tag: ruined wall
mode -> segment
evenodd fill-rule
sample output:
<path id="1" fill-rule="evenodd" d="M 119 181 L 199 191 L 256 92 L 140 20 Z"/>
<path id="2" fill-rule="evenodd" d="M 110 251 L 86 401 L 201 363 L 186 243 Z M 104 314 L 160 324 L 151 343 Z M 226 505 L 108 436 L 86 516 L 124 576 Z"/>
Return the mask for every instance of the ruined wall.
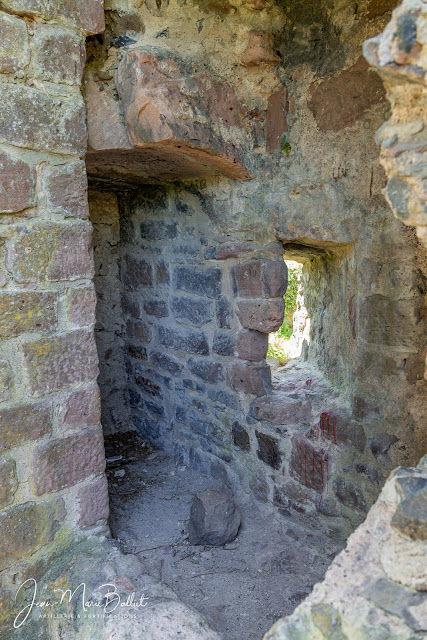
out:
<path id="1" fill-rule="evenodd" d="M 1 226 L 0 355 L 0 472 L 1 476 L 0 511 L 1 624 L 10 622 L 16 586 L 31 563 L 41 562 L 44 555 L 66 545 L 73 533 L 93 528 L 104 529 L 108 510 L 103 441 L 100 425 L 100 405 L 97 385 L 98 361 L 93 334 L 95 297 L 92 279 L 94 270 L 91 249 L 91 226 L 88 220 L 86 171 L 83 159 L 86 148 L 85 108 L 80 89 L 85 57 L 84 41 L 87 34 L 102 31 L 104 23 L 102 4 L 97 1 L 56 3 L 23 2 L 8 0 L 1 3 L 0 20 L 1 48 L 0 63 L 2 106 L 0 118 L 0 162 L 2 173 L 0 196 Z M 13 566 L 13 577 L 7 572 Z"/>
<path id="2" fill-rule="evenodd" d="M 122 303 L 131 409 L 137 430 L 199 469 L 232 477 L 236 472 L 261 500 L 273 500 L 279 508 L 324 512 L 333 528 L 335 517 L 345 516 L 354 527 L 374 500 L 388 470 L 399 463 L 414 463 L 425 442 L 422 426 L 425 397 L 422 384 L 426 258 L 413 232 L 394 219 L 381 192 L 386 183 L 373 137 L 388 109 L 382 84 L 361 56 L 362 41 L 385 26 L 391 6 L 377 3 L 290 3 L 283 7 L 269 3 L 171 4 L 109 7 L 107 32 L 90 43 L 85 87 L 90 111 L 88 169 L 92 183 L 120 192 L 121 241 L 119 250 L 121 279 L 125 289 Z M 264 359 L 267 333 L 281 324 L 280 266 L 283 252 L 304 255 L 307 276 L 306 301 L 311 317 L 311 340 L 305 357 L 318 373 L 303 369 L 281 385 L 275 375 L 272 393 Z M 178 176 L 176 152 L 187 134 L 196 145 L 243 163 L 253 178 L 243 184 L 217 175 L 218 163 L 208 179 L 201 181 L 198 170 L 191 174 L 186 156 L 182 176 L 199 180 L 173 187 L 165 184 Z M 128 82 L 137 69 L 148 76 L 146 84 Z M 163 73 L 160 94 L 149 78 Z M 224 305 L 229 306 L 227 324 L 217 314 Z M 168 107 L 168 132 L 158 114 Z M 108 149 L 117 151 L 115 169 L 108 161 Z M 252 343 L 248 352 L 238 342 L 243 334 Z M 105 135 L 112 118 L 119 136 Z M 214 100 L 209 82 L 216 83 Z"/>

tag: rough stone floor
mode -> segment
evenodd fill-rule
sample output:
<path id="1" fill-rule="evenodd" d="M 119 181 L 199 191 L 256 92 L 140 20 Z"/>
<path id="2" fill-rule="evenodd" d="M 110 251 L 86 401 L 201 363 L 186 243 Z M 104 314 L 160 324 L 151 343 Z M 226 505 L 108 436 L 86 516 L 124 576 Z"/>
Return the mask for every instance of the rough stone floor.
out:
<path id="1" fill-rule="evenodd" d="M 334 542 L 326 539 L 312 521 L 298 520 L 299 514 L 289 517 L 280 515 L 269 506 L 256 504 L 247 494 L 236 497 L 242 511 L 243 523 L 236 541 L 219 548 L 190 546 L 186 530 L 192 497 L 196 492 L 209 488 L 220 488 L 218 482 L 195 472 L 177 463 L 163 453 L 155 451 L 138 459 L 129 460 L 125 452 L 124 461 L 111 464 L 108 472 L 110 483 L 112 532 L 124 553 L 135 553 L 142 564 L 143 572 L 172 588 L 182 602 L 200 612 L 222 640 L 261 640 L 264 634 L 277 619 L 292 612 L 300 601 L 310 592 L 314 584 L 323 579 L 326 570 L 339 549 Z"/>

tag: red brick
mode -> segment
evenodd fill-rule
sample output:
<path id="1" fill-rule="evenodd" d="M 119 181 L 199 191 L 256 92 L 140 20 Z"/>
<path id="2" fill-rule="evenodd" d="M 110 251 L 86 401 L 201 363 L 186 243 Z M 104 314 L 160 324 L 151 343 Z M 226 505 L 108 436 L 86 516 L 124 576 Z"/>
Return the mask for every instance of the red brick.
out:
<path id="1" fill-rule="evenodd" d="M 19 212 L 33 205 L 35 201 L 34 196 L 35 175 L 33 169 L 23 161 L 0 151 L 0 171 L 2 177 L 0 191 L 0 211 L 6 213 Z"/>
<path id="2" fill-rule="evenodd" d="M 16 282 L 23 283 L 38 282 L 44 280 L 54 281 L 69 280 L 80 278 L 91 278 L 94 272 L 93 259 L 91 247 L 92 228 L 89 222 L 81 221 L 72 223 L 64 222 L 51 222 L 47 221 L 34 223 L 30 226 L 19 225 L 16 229 L 17 237 L 7 242 L 6 263 Z"/>
<path id="3" fill-rule="evenodd" d="M 233 389 L 243 391 L 258 396 L 263 396 L 271 391 L 271 372 L 270 367 L 266 364 L 236 363 L 230 367 L 228 379 L 230 384 Z"/>
<path id="4" fill-rule="evenodd" d="M 77 162 L 57 166 L 47 165 L 43 166 L 42 173 L 42 183 L 43 189 L 46 199 L 46 205 L 50 211 L 62 213 L 67 216 L 82 218 L 89 218 L 89 213 L 88 200 L 87 179 L 86 170 L 84 162 Z"/>
<path id="5" fill-rule="evenodd" d="M 241 324 L 244 328 L 259 331 L 262 333 L 270 333 L 278 330 L 283 322 L 284 312 L 285 306 L 283 298 L 272 300 L 255 300 L 239 302 L 237 314 Z"/>
<path id="6" fill-rule="evenodd" d="M 28 392 L 30 396 L 39 396 L 68 386 L 72 384 L 87 382 L 94 380 L 98 373 L 98 356 L 92 331 L 78 330 L 73 332 L 31 342 L 23 343 L 22 348 L 23 364 L 28 380 Z"/>
<path id="7" fill-rule="evenodd" d="M 24 444 L 26 442 L 36 440 L 52 432 L 52 412 L 50 404 L 40 403 L 34 404 L 29 403 L 0 410 L 0 451 L 4 451 L 13 447 Z"/>
<path id="8" fill-rule="evenodd" d="M 91 387 L 75 391 L 69 394 L 64 402 L 60 412 L 59 420 L 61 428 L 65 430 L 94 426 L 100 424 L 101 406 L 99 389 L 97 385 L 92 385 Z"/>
<path id="9" fill-rule="evenodd" d="M 73 486 L 91 476 L 101 474 L 105 467 L 105 457 L 102 431 L 100 427 L 85 430 L 74 435 L 59 439 L 52 440 L 44 444 L 39 445 L 34 451 L 31 464 L 31 482 L 35 495 L 39 496 Z"/>
<path id="10" fill-rule="evenodd" d="M 103 476 L 92 483 L 81 488 L 78 495 L 80 515 L 79 522 L 79 528 L 84 529 L 93 526 L 100 520 L 107 520 L 109 515 L 109 500 L 107 479 Z"/>
<path id="11" fill-rule="evenodd" d="M 49 331 L 54 329 L 57 324 L 57 294 L 50 292 L 21 291 L 12 293 L 0 292 L 0 337 L 6 337 L 15 336 L 25 332 L 44 331 Z"/>
<path id="12" fill-rule="evenodd" d="M 268 347 L 268 335 L 264 333 L 260 333 L 259 331 L 243 331 L 238 334 L 236 342 L 236 354 L 240 359 L 259 362 L 265 359 Z"/>
<path id="13" fill-rule="evenodd" d="M 81 287 L 69 289 L 67 295 L 67 321 L 71 324 L 77 327 L 82 327 L 94 324 L 95 322 L 96 300 L 96 294 L 93 286 L 89 287 Z"/>

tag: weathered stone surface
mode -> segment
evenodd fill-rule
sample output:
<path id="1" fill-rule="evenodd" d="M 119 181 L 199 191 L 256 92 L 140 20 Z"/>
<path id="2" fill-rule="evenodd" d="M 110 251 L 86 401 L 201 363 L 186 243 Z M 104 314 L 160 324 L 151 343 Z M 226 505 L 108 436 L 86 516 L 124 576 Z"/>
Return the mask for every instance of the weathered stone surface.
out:
<path id="1" fill-rule="evenodd" d="M 99 389 L 97 385 L 93 385 L 88 388 L 80 389 L 69 394 L 65 399 L 59 415 L 59 423 L 62 429 L 66 430 L 73 429 L 78 429 L 96 425 L 100 423 L 101 410 L 101 406 Z"/>
<path id="2" fill-rule="evenodd" d="M 193 374 L 207 382 L 218 382 L 224 380 L 224 374 L 222 365 L 220 363 L 204 358 L 200 359 L 190 358 L 187 362 L 187 367 Z"/>
<path id="3" fill-rule="evenodd" d="M 353 125 L 360 119 L 375 105 L 386 100 L 384 88 L 380 78 L 369 70 L 368 65 L 362 56 L 352 67 L 313 85 L 310 92 L 311 96 L 309 105 L 320 131 L 337 131 Z"/>
<path id="4" fill-rule="evenodd" d="M 228 491 L 220 491 L 208 489 L 196 495 L 193 500 L 191 507 L 190 519 L 188 524 L 189 540 L 190 544 L 199 545 L 220 546 L 224 544 L 232 542 L 237 536 L 241 521 L 240 513 L 232 497 Z"/>
<path id="5" fill-rule="evenodd" d="M 381 475 L 377 469 L 371 465 L 361 462 L 357 461 L 353 464 L 355 471 L 367 479 L 373 484 L 378 486 L 381 485 L 382 478 Z"/>
<path id="6" fill-rule="evenodd" d="M 55 212 L 62 213 L 67 217 L 87 218 L 89 216 L 87 188 L 87 179 L 85 166 L 84 162 L 74 162 L 63 165 L 45 165 L 42 169 L 42 182 L 43 190 L 46 200 L 46 205 L 49 210 Z"/>
<path id="7" fill-rule="evenodd" d="M 364 338 L 368 343 L 375 344 L 380 344 L 390 346 L 409 346 L 412 342 L 413 338 L 407 327 L 413 325 L 413 317 L 417 312 L 412 305 L 408 305 L 407 301 L 400 300 L 396 301 L 382 295 L 378 294 L 366 297 L 360 306 L 359 311 L 359 331 L 363 334 Z"/>
<path id="8" fill-rule="evenodd" d="M 244 328 L 258 331 L 267 334 L 276 331 L 282 325 L 284 313 L 285 305 L 283 298 L 271 300 L 242 301 L 238 303 L 238 310 L 237 314 L 241 324 Z"/>
<path id="9" fill-rule="evenodd" d="M 302 434 L 297 434 L 292 439 L 292 445 L 290 467 L 290 473 L 300 484 L 313 489 L 318 492 L 323 494 L 325 488 L 330 474 L 332 466 L 328 451 L 325 447 L 320 446 L 310 441 Z"/>
<path id="10" fill-rule="evenodd" d="M 168 329 L 164 327 L 158 327 L 159 342 L 164 346 L 172 348 L 176 350 L 199 355 L 207 355 L 209 352 L 209 348 L 206 336 L 203 332 L 194 330 L 179 329 Z"/>
<path id="11" fill-rule="evenodd" d="M 46 20 L 51 20 L 57 18 L 64 18 L 72 23 L 77 27 L 85 31 L 87 35 L 99 33 L 103 31 L 105 27 L 103 4 L 102 0 L 66 0 L 60 3 L 48 3 L 43 0 L 4 0 L 3 4 L 4 8 L 19 15 L 42 18 Z"/>
<path id="12" fill-rule="evenodd" d="M 232 307 L 230 301 L 224 297 L 220 297 L 216 302 L 216 310 L 218 326 L 221 328 L 231 328 L 234 315 Z"/>
<path id="13" fill-rule="evenodd" d="M 0 410 L 0 451 L 4 451 L 13 447 L 23 444 L 28 441 L 34 441 L 50 433 L 52 429 L 52 409 L 50 404 L 42 403 L 28 403 Z"/>
<path id="14" fill-rule="evenodd" d="M 251 31 L 249 34 L 249 39 L 248 44 L 240 60 L 241 64 L 248 67 L 263 65 L 275 65 L 279 63 L 280 59 L 275 50 L 274 39 L 273 34 L 267 32 L 255 31 Z"/>
<path id="15" fill-rule="evenodd" d="M 17 238 L 8 242 L 6 246 L 6 264 L 8 269 L 13 275 L 16 281 L 22 283 L 37 282 L 41 280 L 57 281 L 62 280 L 71 280 L 79 278 L 92 278 L 94 269 L 91 248 L 91 226 L 86 220 L 73 223 L 59 223 L 46 221 L 35 223 L 30 226 L 20 226 L 16 228 Z"/>
<path id="16" fill-rule="evenodd" d="M 218 298 L 221 293 L 221 285 L 222 273 L 221 269 L 215 268 L 201 269 L 196 267 L 178 266 L 174 270 L 173 282 L 175 289 L 185 291 L 196 295 L 205 296 L 211 298 Z"/>
<path id="17" fill-rule="evenodd" d="M 164 301 L 158 300 L 151 300 L 144 302 L 143 307 L 145 311 L 148 315 L 153 315 L 158 318 L 163 317 L 168 317 L 169 313 L 167 305 Z"/>
<path id="18" fill-rule="evenodd" d="M 2 109 L 0 113 L 0 139 L 17 146 L 30 148 L 39 151 L 49 151 L 80 156 L 84 154 L 86 147 L 86 129 L 84 104 L 81 98 L 76 96 L 68 97 L 54 97 L 31 87 L 19 85 L 3 84 L 2 89 Z"/>
<path id="19" fill-rule="evenodd" d="M 35 179 L 34 170 L 27 164 L 21 160 L 13 157 L 0 150 L 0 169 L 2 176 L 2 181 L 0 187 L 0 211 L 6 213 L 11 213 L 21 211 L 29 207 L 34 204 L 34 193 Z"/>
<path id="20" fill-rule="evenodd" d="M 240 126 L 240 106 L 232 86 L 225 82 L 197 73 L 176 55 L 172 58 L 167 50 L 155 50 L 134 49 L 124 55 L 117 70 L 116 85 L 120 97 L 129 138 L 134 146 L 142 151 L 147 147 L 152 153 L 152 173 L 160 159 L 163 165 L 162 172 L 165 176 L 169 173 L 172 179 L 224 174 L 238 179 L 248 179 L 252 176 L 242 165 L 234 147 L 221 132 L 222 127 L 226 131 Z"/>
<path id="21" fill-rule="evenodd" d="M 41 503 L 29 502 L 8 509 L 0 513 L 0 538 L 2 542 L 0 554 L 0 570 L 14 565 L 22 559 L 33 553 L 39 548 L 52 541 L 65 516 L 65 510 L 63 500 L 59 498 L 50 501 Z"/>
<path id="22" fill-rule="evenodd" d="M 371 440 L 369 442 L 369 446 L 373 454 L 381 464 L 389 464 L 389 458 L 387 454 L 391 446 L 399 440 L 394 434 L 383 433 L 376 436 Z"/>
<path id="23" fill-rule="evenodd" d="M 311 405 L 308 401 L 299 399 L 293 399 L 286 395 L 276 393 L 265 398 L 255 400 L 252 406 L 253 415 L 257 420 L 269 422 L 273 424 L 295 424 L 308 423 L 311 418 Z"/>
<path id="24" fill-rule="evenodd" d="M 214 305 L 212 300 L 204 299 L 197 299 L 183 296 L 185 297 L 173 297 L 171 300 L 171 309 L 174 316 L 178 321 L 194 325 L 199 327 L 211 321 L 214 315 Z"/>
<path id="25" fill-rule="evenodd" d="M 286 89 L 282 89 L 270 96 L 268 100 L 266 121 L 265 124 L 265 131 L 266 149 L 267 153 L 271 153 L 281 148 L 283 137 L 288 128 L 287 119 L 287 105 L 288 95 Z"/>
<path id="26" fill-rule="evenodd" d="M 79 521 L 79 528 L 84 529 L 93 526 L 100 520 L 107 520 L 109 515 L 109 506 L 108 485 L 107 480 L 104 476 L 81 488 L 78 495 L 80 516 Z"/>
<path id="27" fill-rule="evenodd" d="M 72 486 L 93 475 L 99 475 L 105 469 L 105 457 L 102 432 L 101 428 L 91 428 L 74 435 L 63 438 L 51 440 L 38 446 L 34 451 L 31 464 L 31 482 L 35 496 L 39 496 Z"/>
<path id="28" fill-rule="evenodd" d="M 427 478 L 421 477 L 405 477 L 396 479 L 395 486 L 399 501 L 395 512 L 391 521 L 391 525 L 401 533 L 410 538 L 416 540 L 427 540 Z"/>
<path id="29" fill-rule="evenodd" d="M 364 451 L 366 443 L 366 436 L 362 424 L 352 419 L 346 412 L 342 411 L 333 410 L 327 411 L 321 413 L 319 423 L 313 428 L 311 432 L 314 437 L 320 437 L 328 440 L 338 445 L 348 446 L 352 446 L 356 448 L 360 451 Z"/>
<path id="30" fill-rule="evenodd" d="M 265 359 L 268 347 L 268 335 L 264 333 L 260 333 L 259 331 L 243 331 L 238 334 L 236 342 L 236 354 L 240 359 L 258 362 Z"/>
<path id="31" fill-rule="evenodd" d="M 277 438 L 268 435 L 258 431 L 255 432 L 258 443 L 257 455 L 259 459 L 274 469 L 279 470 L 282 462 L 282 456 L 279 449 Z"/>
<path id="32" fill-rule="evenodd" d="M 79 85 L 81 81 L 85 62 L 85 51 L 83 38 L 71 31 L 65 30 L 63 26 L 50 25 L 38 23 L 33 38 L 34 53 L 32 58 L 31 71 L 32 76 L 45 81 L 57 83 L 74 84 Z"/>
<path id="33" fill-rule="evenodd" d="M 324 581 L 316 586 L 314 591 L 299 606 L 292 615 L 282 619 L 267 633 L 264 640 L 277 640 L 325 638 L 348 640 L 359 637 L 369 639 L 384 637 L 391 640 L 416 637 L 421 635 L 414 630 L 424 631 L 424 627 L 419 625 L 408 615 L 410 611 L 425 608 L 425 594 L 415 589 L 426 589 L 425 572 L 425 544 L 398 536 L 390 524 L 398 502 L 392 476 L 387 482 L 377 502 L 370 510 L 366 519 L 349 538 L 346 549 L 338 555 L 326 573 Z M 417 470 L 405 469 L 401 475 L 411 476 Z"/>
<path id="34" fill-rule="evenodd" d="M 2 48 L 0 52 L 0 73 L 14 73 L 24 69 L 29 64 L 30 56 L 27 27 L 25 21 L 2 13 L 0 16 L 0 39 L 2 43 Z"/>
<path id="35" fill-rule="evenodd" d="M 0 401 L 8 400 L 11 396 L 12 391 L 14 383 L 13 371 L 9 362 L 6 358 L 0 357 Z"/>
<path id="36" fill-rule="evenodd" d="M 169 269 L 166 263 L 162 259 L 156 263 L 156 267 L 155 271 L 156 277 L 156 284 L 163 285 L 169 285 L 170 279 Z"/>
<path id="37" fill-rule="evenodd" d="M 55 329 L 57 324 L 57 305 L 58 297 L 56 293 L 52 292 L 46 292 L 23 291 L 7 293 L 5 292 L 0 292 L 0 337 L 7 337 L 15 336 L 25 332 L 44 331 L 51 331 Z"/>
<path id="38" fill-rule="evenodd" d="M 155 365 L 173 375 L 181 372 L 183 368 L 183 364 L 176 358 L 165 353 L 158 351 L 150 351 L 150 361 Z"/>
<path id="39" fill-rule="evenodd" d="M 126 287 L 131 290 L 139 289 L 140 287 L 151 286 L 153 281 L 152 269 L 152 265 L 144 259 L 140 259 L 130 255 L 126 255 L 125 262 L 125 272 L 123 280 Z"/>
<path id="40" fill-rule="evenodd" d="M 94 324 L 95 320 L 96 294 L 94 287 L 81 287 L 69 289 L 66 297 L 67 303 L 67 321 L 71 324 L 77 327 L 82 327 Z"/>
<path id="41" fill-rule="evenodd" d="M 232 388 L 238 391 L 240 390 L 258 396 L 263 396 L 271 391 L 271 371 L 269 366 L 265 364 L 237 363 L 231 366 L 229 373 L 229 382 Z"/>
<path id="42" fill-rule="evenodd" d="M 262 261 L 256 260 L 233 267 L 233 275 L 235 284 L 236 294 L 240 297 L 257 298 L 261 297 L 272 298 L 283 296 L 287 287 L 287 268 L 284 260 L 270 261 Z"/>
<path id="43" fill-rule="evenodd" d="M 171 221 L 146 220 L 141 223 L 140 228 L 141 238 L 147 240 L 171 240 L 177 237 L 177 222 Z"/>
<path id="44" fill-rule="evenodd" d="M 12 502 L 18 486 L 18 481 L 16 473 L 16 462 L 11 458 L 5 458 L 4 456 L 0 456 L 0 475 L 1 479 L 0 490 L 0 507 L 2 508 Z"/>
<path id="45" fill-rule="evenodd" d="M 145 323 L 141 321 L 137 320 L 128 320 L 126 323 L 126 334 L 129 339 L 136 339 L 141 342 L 146 343 L 150 343 L 153 335 L 151 327 Z"/>
<path id="46" fill-rule="evenodd" d="M 250 440 L 248 432 L 246 430 L 239 422 L 235 421 L 232 426 L 232 435 L 234 444 L 242 450 L 245 451 L 250 451 Z"/>
<path id="47" fill-rule="evenodd" d="M 340 477 L 333 481 L 334 492 L 338 500 L 349 507 L 357 509 L 364 512 L 368 511 L 366 500 L 362 490 L 351 482 Z"/>
<path id="48" fill-rule="evenodd" d="M 39 396 L 55 390 L 65 388 L 70 385 L 94 380 L 98 374 L 98 358 L 94 338 L 91 331 L 79 330 L 50 338 L 45 338 L 32 342 L 27 342 L 22 345 L 23 364 L 27 377 L 28 392 L 30 396 Z"/>
<path id="49" fill-rule="evenodd" d="M 212 349 L 215 354 L 226 356 L 231 356 L 235 355 L 235 337 L 234 333 L 226 332 L 216 332 L 213 340 L 213 345 Z"/>

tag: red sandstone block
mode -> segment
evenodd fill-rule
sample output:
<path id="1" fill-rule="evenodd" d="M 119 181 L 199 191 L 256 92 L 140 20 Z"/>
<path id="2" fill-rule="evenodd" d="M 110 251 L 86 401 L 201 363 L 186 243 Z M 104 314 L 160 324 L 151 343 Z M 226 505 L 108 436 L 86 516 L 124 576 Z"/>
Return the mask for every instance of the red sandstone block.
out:
<path id="1" fill-rule="evenodd" d="M 0 337 L 6 337 L 15 336 L 25 332 L 46 331 L 50 331 L 56 328 L 57 324 L 57 294 L 52 292 L 19 291 L 10 293 L 6 292 L 0 292 Z"/>
<path id="2" fill-rule="evenodd" d="M 7 243 L 6 258 L 6 265 L 16 281 L 20 283 L 38 282 L 43 280 L 56 281 L 93 277 L 94 269 L 91 245 L 92 227 L 88 221 L 64 222 L 39 221 L 30 225 L 21 225 L 16 227 L 16 236 Z"/>
<path id="3" fill-rule="evenodd" d="M 27 25 L 24 20 L 2 13 L 0 16 L 0 40 L 1 44 L 0 55 L 0 73 L 16 73 L 17 71 L 24 70 L 29 63 L 30 57 L 30 51 L 28 41 Z"/>
<path id="4" fill-rule="evenodd" d="M 98 385 L 93 385 L 88 388 L 80 389 L 69 394 L 60 410 L 59 419 L 60 425 L 63 430 L 67 430 L 98 425 L 100 422 L 101 410 L 100 395 Z"/>
<path id="5" fill-rule="evenodd" d="M 259 362 L 265 359 L 268 347 L 268 335 L 264 333 L 260 333 L 259 331 L 243 331 L 238 334 L 236 342 L 236 354 L 240 359 Z"/>
<path id="6" fill-rule="evenodd" d="M 80 515 L 79 522 L 79 528 L 84 529 L 93 526 L 100 520 L 107 520 L 109 515 L 109 499 L 107 478 L 104 476 L 89 484 L 81 488 L 78 495 Z"/>
<path id="7" fill-rule="evenodd" d="M 96 300 L 96 294 L 93 286 L 88 287 L 81 287 L 69 289 L 67 295 L 67 321 L 71 324 L 77 327 L 82 327 L 94 324 L 95 322 Z"/>
<path id="8" fill-rule="evenodd" d="M 86 170 L 84 162 L 79 161 L 72 163 L 70 162 L 65 165 L 54 166 L 50 165 L 44 165 L 42 171 L 42 185 L 46 200 L 46 205 L 50 211 L 63 213 L 63 215 L 80 218 L 88 218 L 89 214 L 87 190 L 87 179 Z"/>
<path id="9" fill-rule="evenodd" d="M 267 111 L 265 127 L 265 136 L 267 153 L 272 153 L 281 148 L 282 138 L 285 132 L 288 131 L 287 114 L 287 100 L 288 96 L 287 91 L 284 87 L 277 92 L 269 96 L 267 106 Z"/>
<path id="10" fill-rule="evenodd" d="M 84 39 L 79 35 L 65 29 L 61 26 L 39 23 L 36 27 L 35 35 L 33 37 L 33 53 L 30 73 L 33 77 L 50 82 L 80 85 L 82 77 L 86 55 L 85 54 Z"/>
<path id="11" fill-rule="evenodd" d="M 300 484 L 313 489 L 318 492 L 325 492 L 331 474 L 332 461 L 327 447 L 316 446 L 303 435 L 299 434 L 292 437 L 292 444 L 290 468 L 290 473 Z"/>
<path id="12" fill-rule="evenodd" d="M 40 445 L 34 451 L 31 464 L 31 482 L 35 496 L 39 496 L 66 488 L 74 485 L 93 475 L 99 475 L 105 469 L 105 457 L 102 431 L 100 427 L 95 427 L 64 438 L 56 439 Z"/>
<path id="13" fill-rule="evenodd" d="M 0 452 L 22 444 L 29 441 L 34 441 L 51 432 L 52 426 L 52 412 L 50 404 L 42 403 L 30 403 L 7 408 L 0 410 Z"/>
<path id="14" fill-rule="evenodd" d="M 98 373 L 98 356 L 92 331 L 78 330 L 76 331 L 22 344 L 22 357 L 24 369 L 28 380 L 28 392 L 30 396 L 40 396 L 55 390 L 61 389 L 73 384 L 94 381 Z"/>
<path id="15" fill-rule="evenodd" d="M 14 460 L 0 456 L 0 476 L 1 480 L 0 487 L 0 506 L 1 508 L 13 502 L 13 498 L 18 486 L 18 481 L 16 473 L 16 464 Z"/>
<path id="16" fill-rule="evenodd" d="M 105 30 L 105 25 L 103 5 L 103 0 L 65 0 L 49 2 L 45 0 L 3 0 L 2 3 L 5 9 L 17 14 L 27 16 L 41 18 L 45 20 L 53 20 L 59 18 L 65 19 L 86 32 L 87 35 L 99 33 Z"/>
<path id="17" fill-rule="evenodd" d="M 54 539 L 55 534 L 66 515 L 64 501 L 60 498 L 50 500 L 37 503 L 33 502 L 28 502 L 5 510 L 0 513 L 0 538 L 2 542 L 0 548 L 0 570 L 16 565 L 21 559 L 26 558 L 38 549 Z"/>
<path id="18" fill-rule="evenodd" d="M 283 296 L 286 290 L 287 284 L 287 269 L 284 259 L 280 258 L 276 260 L 255 260 L 238 265 L 233 268 L 233 274 L 235 286 L 235 290 L 238 297 L 255 298 L 273 298 Z"/>
<path id="19" fill-rule="evenodd" d="M 236 363 L 229 369 L 229 382 L 232 388 L 236 390 L 240 390 L 258 396 L 263 396 L 271 391 L 271 372 L 270 367 L 266 364 Z"/>
<path id="20" fill-rule="evenodd" d="M 24 85 L 2 84 L 2 108 L 0 112 L 0 136 L 6 142 L 19 147 L 24 147 L 38 151 L 51 152 L 81 156 L 86 152 L 87 140 L 86 118 L 84 101 L 80 95 L 76 94 L 57 97 L 35 88 Z"/>
<path id="21" fill-rule="evenodd" d="M 307 401 L 289 398 L 287 395 L 282 396 L 278 393 L 266 398 L 256 400 L 253 405 L 253 415 L 257 420 L 264 421 L 279 425 L 309 423 L 311 418 L 311 404 Z"/>
<path id="22" fill-rule="evenodd" d="M 260 300 L 242 301 L 238 303 L 238 310 L 237 314 L 241 324 L 244 328 L 258 331 L 267 334 L 278 330 L 283 321 L 285 306 L 283 298 L 271 300 Z"/>
<path id="23" fill-rule="evenodd" d="M 0 211 L 6 213 L 11 213 L 21 211 L 33 205 L 35 201 L 34 194 L 35 177 L 33 169 L 26 163 L 5 153 L 0 150 L 0 169 L 1 177 L 0 200 Z"/>

